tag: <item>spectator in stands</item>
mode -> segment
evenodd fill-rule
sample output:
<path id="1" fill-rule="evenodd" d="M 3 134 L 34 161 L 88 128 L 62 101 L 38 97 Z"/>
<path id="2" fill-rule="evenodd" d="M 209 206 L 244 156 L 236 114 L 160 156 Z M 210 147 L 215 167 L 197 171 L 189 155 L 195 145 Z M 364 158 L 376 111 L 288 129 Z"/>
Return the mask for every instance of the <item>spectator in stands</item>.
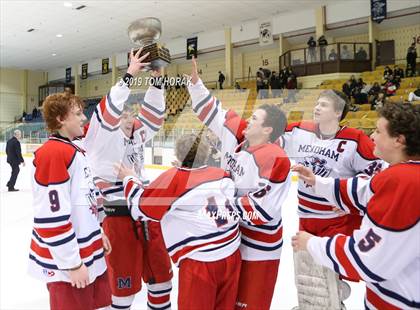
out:
<path id="1" fill-rule="evenodd" d="M 259 70 L 257 73 L 256 82 L 257 98 L 262 98 L 263 82 L 263 77 L 261 72 Z"/>
<path id="2" fill-rule="evenodd" d="M 289 72 L 287 67 L 285 65 L 284 67 L 281 71 L 280 73 L 280 77 L 281 87 L 282 89 L 286 87 L 287 81 L 288 76 L 289 78 Z"/>
<path id="3" fill-rule="evenodd" d="M 219 89 L 223 89 L 223 84 L 225 80 L 225 78 L 224 74 L 220 71 L 218 72 L 219 74 L 218 79 L 219 85 Z"/>
<path id="4" fill-rule="evenodd" d="M 309 62 L 315 62 L 316 60 L 316 42 L 313 37 L 312 35 L 307 42 L 308 48 L 308 54 Z"/>
<path id="5" fill-rule="evenodd" d="M 352 57 L 350 51 L 348 49 L 347 45 L 343 45 L 340 53 L 340 58 L 345 60 L 347 59 L 351 59 Z"/>
<path id="6" fill-rule="evenodd" d="M 386 102 L 386 98 L 385 93 L 381 91 L 382 92 L 379 92 L 377 96 L 374 100 L 371 105 L 371 110 L 378 110 L 382 108 L 385 104 Z"/>
<path id="7" fill-rule="evenodd" d="M 388 78 L 383 85 L 385 90 L 386 96 L 391 96 L 395 95 L 397 89 L 397 85 L 395 80 L 394 79 L 392 74 L 388 76 Z"/>
<path id="8" fill-rule="evenodd" d="M 359 78 L 356 83 L 356 87 L 357 87 L 361 89 L 365 87 L 366 85 L 366 84 L 363 80 L 362 78 Z"/>
<path id="9" fill-rule="evenodd" d="M 11 172 L 11 177 L 7 183 L 8 191 L 11 192 L 18 191 L 18 189 L 15 189 L 15 184 L 20 170 L 19 167 L 21 163 L 25 167 L 25 163 L 21 151 L 21 145 L 19 140 L 21 139 L 21 130 L 14 130 L 14 136 L 7 141 L 6 146 L 7 163 L 11 166 L 12 171 Z"/>
<path id="10" fill-rule="evenodd" d="M 354 75 L 351 75 L 350 79 L 351 85 L 350 85 L 351 87 L 352 92 L 356 86 L 357 88 L 357 81 Z"/>
<path id="11" fill-rule="evenodd" d="M 357 52 L 356 51 L 355 58 L 357 60 L 367 60 L 367 53 L 362 46 L 361 46 Z"/>
<path id="12" fill-rule="evenodd" d="M 350 101 L 352 95 L 351 82 L 352 81 L 348 80 L 343 84 L 342 88 L 342 92 L 349 98 Z"/>
<path id="13" fill-rule="evenodd" d="M 384 70 L 384 72 L 383 76 L 385 80 L 389 79 L 389 76 L 393 75 L 393 73 L 392 69 L 388 66 L 386 66 Z"/>
<path id="14" fill-rule="evenodd" d="M 239 83 L 237 82 L 239 81 L 236 81 L 234 86 L 235 90 L 242 91 L 242 89 Z"/>
<path id="15" fill-rule="evenodd" d="M 397 65 L 394 66 L 394 70 L 393 74 L 395 79 L 400 83 L 402 78 L 404 78 L 404 70 Z"/>
<path id="16" fill-rule="evenodd" d="M 406 74 L 407 78 L 409 76 L 416 76 L 416 64 L 417 54 L 416 47 L 415 43 L 412 43 L 410 47 L 408 48 L 406 58 L 407 63 Z"/>
<path id="17" fill-rule="evenodd" d="M 32 119 L 34 120 L 38 117 L 39 113 L 39 112 L 35 106 L 32 112 Z"/>
<path id="18" fill-rule="evenodd" d="M 260 90 L 260 98 L 268 98 L 268 94 L 269 90 L 270 82 L 271 71 L 268 69 L 260 67 L 258 71 L 260 76 L 262 80 L 262 82 Z"/>
<path id="19" fill-rule="evenodd" d="M 24 122 L 27 115 L 26 111 L 23 111 L 22 116 L 19 120 L 20 121 Z"/>
<path id="20" fill-rule="evenodd" d="M 370 89 L 368 93 L 368 94 L 370 98 L 369 102 L 373 102 L 376 98 L 381 90 L 381 87 L 378 82 L 375 82 L 371 88 Z"/>
<path id="21" fill-rule="evenodd" d="M 295 97 L 297 86 L 297 81 L 296 76 L 292 74 L 292 75 L 288 77 L 288 81 L 287 82 L 286 87 L 288 90 L 288 98 L 286 99 L 288 103 L 295 103 L 296 101 L 296 97 Z"/>
<path id="22" fill-rule="evenodd" d="M 420 84 L 418 84 L 417 89 L 412 92 L 409 93 L 408 97 L 408 101 L 411 102 L 416 101 L 420 101 Z"/>
<path id="23" fill-rule="evenodd" d="M 362 78 L 359 78 L 356 88 L 355 88 L 353 96 L 356 104 L 364 104 L 368 103 L 368 93 L 370 89 L 370 86 L 365 83 Z"/>
<path id="24" fill-rule="evenodd" d="M 263 79 L 267 79 L 267 80 L 269 79 L 271 75 L 271 71 L 270 70 L 266 68 L 261 68 L 260 66 L 259 71 L 262 72 L 263 76 Z"/>
<path id="25" fill-rule="evenodd" d="M 272 95 L 273 98 L 276 98 L 281 96 L 281 84 L 279 75 L 274 71 L 273 71 L 271 75 L 270 84 Z"/>
<path id="26" fill-rule="evenodd" d="M 324 35 L 321 35 L 318 39 L 318 44 L 320 48 L 321 61 L 325 61 L 326 59 L 326 46 L 328 45 L 328 41 L 326 39 Z"/>
<path id="27" fill-rule="evenodd" d="M 331 49 L 330 54 L 329 52 L 328 60 L 331 61 L 336 61 L 338 58 L 338 56 L 335 50 L 336 49 Z"/>

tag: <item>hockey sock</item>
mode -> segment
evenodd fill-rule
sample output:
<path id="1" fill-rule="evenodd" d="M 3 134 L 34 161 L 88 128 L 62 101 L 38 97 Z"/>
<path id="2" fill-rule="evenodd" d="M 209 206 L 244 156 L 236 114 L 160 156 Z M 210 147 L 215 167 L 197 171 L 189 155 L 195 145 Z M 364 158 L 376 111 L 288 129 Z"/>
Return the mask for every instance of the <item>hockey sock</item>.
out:
<path id="1" fill-rule="evenodd" d="M 123 297 L 119 297 L 112 295 L 112 303 L 110 307 L 106 309 L 113 310 L 121 310 L 121 309 L 125 310 L 129 310 L 134 299 L 135 295 L 132 295 Z"/>
<path id="2" fill-rule="evenodd" d="M 166 282 L 153 284 L 147 284 L 148 292 L 148 301 L 147 305 L 149 310 L 156 310 L 171 309 L 170 294 L 172 288 L 171 281 Z"/>

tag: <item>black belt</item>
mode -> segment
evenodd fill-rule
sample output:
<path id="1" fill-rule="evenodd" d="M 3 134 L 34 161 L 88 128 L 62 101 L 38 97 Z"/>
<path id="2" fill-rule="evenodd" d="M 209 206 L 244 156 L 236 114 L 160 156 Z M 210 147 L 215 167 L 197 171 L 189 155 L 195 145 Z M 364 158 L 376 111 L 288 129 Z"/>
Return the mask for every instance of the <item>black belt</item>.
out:
<path id="1" fill-rule="evenodd" d="M 104 201 L 104 206 L 103 204 L 104 211 L 107 216 L 131 216 L 127 204 L 125 200 L 116 200 L 114 201 Z"/>

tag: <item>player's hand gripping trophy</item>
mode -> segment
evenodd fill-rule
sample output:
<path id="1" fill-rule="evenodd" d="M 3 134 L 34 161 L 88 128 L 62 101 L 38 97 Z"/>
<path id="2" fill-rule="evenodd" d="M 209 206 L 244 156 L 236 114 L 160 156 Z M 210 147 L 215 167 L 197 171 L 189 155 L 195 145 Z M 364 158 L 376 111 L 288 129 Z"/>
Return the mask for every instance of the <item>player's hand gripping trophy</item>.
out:
<path id="1" fill-rule="evenodd" d="M 149 54 L 144 61 L 146 62 L 150 62 L 150 64 L 144 67 L 142 71 L 160 71 L 159 69 L 168 65 L 171 61 L 169 50 L 162 46 L 155 41 L 159 39 L 161 32 L 161 23 L 159 19 L 151 17 L 137 19 L 131 23 L 128 28 L 128 36 L 132 42 L 142 48 L 141 55 Z"/>

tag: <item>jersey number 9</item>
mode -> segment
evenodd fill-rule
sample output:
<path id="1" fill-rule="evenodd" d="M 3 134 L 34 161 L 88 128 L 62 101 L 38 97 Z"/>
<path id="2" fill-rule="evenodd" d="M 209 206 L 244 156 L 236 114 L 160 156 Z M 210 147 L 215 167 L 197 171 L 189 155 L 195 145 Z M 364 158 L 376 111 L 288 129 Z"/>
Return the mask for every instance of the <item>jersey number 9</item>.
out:
<path id="1" fill-rule="evenodd" d="M 58 193 L 56 190 L 52 190 L 48 192 L 50 193 L 49 194 L 50 206 L 52 212 L 57 212 L 60 208 L 60 204 L 59 200 Z"/>

